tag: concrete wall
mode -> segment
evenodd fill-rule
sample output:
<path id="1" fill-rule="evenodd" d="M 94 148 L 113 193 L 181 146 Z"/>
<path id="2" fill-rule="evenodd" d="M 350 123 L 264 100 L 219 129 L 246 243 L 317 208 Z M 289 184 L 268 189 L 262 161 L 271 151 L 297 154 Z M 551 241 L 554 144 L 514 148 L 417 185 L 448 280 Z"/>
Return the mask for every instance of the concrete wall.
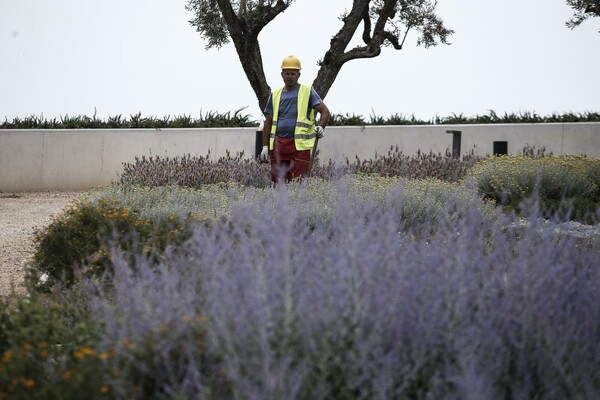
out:
<path id="1" fill-rule="evenodd" d="M 215 157 L 225 154 L 228 149 L 233 154 L 243 151 L 250 157 L 254 152 L 255 128 L 225 128 L 223 129 L 179 129 L 167 130 L 149 129 L 49 130 L 0 130 L 0 192 L 23 191 L 76 190 L 105 185 L 118 180 L 118 176 L 123 170 L 123 163 L 134 162 L 136 157 L 147 156 L 175 156 L 187 154 L 205 156 L 210 152 Z"/>
<path id="2" fill-rule="evenodd" d="M 233 155 L 243 151 L 247 157 L 253 156 L 255 148 L 256 128 L 222 128 L 218 129 L 131 129 L 71 130 L 0 130 L 0 192 L 63 190 L 76 190 L 105 185 L 117 180 L 123 169 L 123 163 L 134 162 L 136 157 L 194 155 L 205 156 L 210 152 L 213 160 L 229 152 Z M 585 155 L 600 159 L 600 123 L 556 123 L 550 124 L 435 125 L 406 126 L 329 127 L 325 139 L 319 143 L 319 156 L 322 161 L 330 159 L 342 163 L 347 156 L 351 161 L 357 156 L 362 159 L 374 158 L 376 154 L 385 154 L 392 146 L 396 146 L 405 154 L 410 155 L 420 151 L 445 152 L 452 149 L 453 137 L 447 130 L 461 131 L 461 155 L 473 151 L 477 155 L 493 154 L 493 141 L 507 141 L 509 155 L 520 153 L 524 146 L 545 147 L 547 153 Z"/>
<path id="3" fill-rule="evenodd" d="M 415 154 L 418 150 L 444 153 L 452 148 L 453 136 L 445 131 L 461 131 L 461 156 L 472 151 L 477 155 L 493 155 L 493 142 L 498 141 L 506 141 L 508 146 L 508 154 L 520 154 L 525 146 L 533 146 L 537 149 L 545 147 L 546 153 L 584 155 L 600 159 L 600 123 L 555 123 L 551 124 L 500 124 L 478 125 L 431 125 L 409 126 L 380 126 L 327 128 L 325 141 L 319 144 L 320 159 L 343 160 L 345 155 L 353 159 L 356 154 L 362 159 L 374 157 L 375 153 L 384 154 L 393 146 L 397 146 L 406 154 Z"/>

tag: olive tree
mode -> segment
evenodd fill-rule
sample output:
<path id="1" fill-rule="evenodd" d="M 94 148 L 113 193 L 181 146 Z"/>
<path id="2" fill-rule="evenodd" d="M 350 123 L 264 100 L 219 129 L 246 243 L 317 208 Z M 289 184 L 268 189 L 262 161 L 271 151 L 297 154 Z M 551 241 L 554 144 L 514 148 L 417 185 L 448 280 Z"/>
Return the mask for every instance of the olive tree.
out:
<path id="1" fill-rule="evenodd" d="M 596 17 L 600 17 L 600 0 L 567 0 L 567 4 L 574 10 L 574 14 L 570 20 L 566 22 L 567 27 L 572 29 L 576 27 L 589 18 Z"/>
<path id="2" fill-rule="evenodd" d="M 437 0 L 353 0 L 346 11 L 340 16 L 341 27 L 331 39 L 329 47 L 319 62 L 319 70 L 313 85 L 323 99 L 327 94 L 344 64 L 352 60 L 378 57 L 381 53 L 383 47 L 390 47 L 400 51 L 409 32 L 417 32 L 417 44 L 427 48 L 441 43 L 448 44 L 448 38 L 454 31 L 445 27 L 441 18 L 436 14 Z M 220 48 L 231 40 L 235 47 L 245 73 L 262 109 L 264 108 L 271 90 L 266 81 L 258 38 L 259 34 L 263 28 L 291 6 L 294 0 L 188 0 L 186 9 L 192 12 L 194 17 L 190 22 L 207 42 L 207 48 Z M 362 44 L 349 49 L 351 40 L 357 32 L 361 34 Z"/>

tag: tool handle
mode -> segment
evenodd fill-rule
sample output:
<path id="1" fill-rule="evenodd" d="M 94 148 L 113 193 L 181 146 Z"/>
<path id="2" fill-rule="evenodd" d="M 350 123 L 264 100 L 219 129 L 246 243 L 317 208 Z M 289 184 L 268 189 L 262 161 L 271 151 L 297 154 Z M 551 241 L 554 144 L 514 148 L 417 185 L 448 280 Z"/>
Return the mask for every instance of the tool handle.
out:
<path id="1" fill-rule="evenodd" d="M 314 145 L 311 151 L 311 155 L 308 168 L 308 176 L 310 177 L 312 174 L 312 168 L 313 164 L 316 154 L 319 138 L 317 137 L 316 136 Z"/>

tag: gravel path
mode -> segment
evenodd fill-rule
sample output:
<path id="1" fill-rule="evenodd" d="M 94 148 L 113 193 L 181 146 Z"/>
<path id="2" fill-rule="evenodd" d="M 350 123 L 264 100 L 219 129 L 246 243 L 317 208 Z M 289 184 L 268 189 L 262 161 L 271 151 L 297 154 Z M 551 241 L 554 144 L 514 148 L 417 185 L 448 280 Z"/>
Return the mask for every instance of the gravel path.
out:
<path id="1" fill-rule="evenodd" d="M 25 293 L 23 285 L 26 266 L 33 254 L 33 239 L 36 231 L 46 226 L 52 221 L 52 217 L 58 215 L 86 192 L 33 192 L 31 193 L 0 193 L 0 296 L 4 296 L 10 293 L 14 284 L 15 291 L 21 294 Z"/>

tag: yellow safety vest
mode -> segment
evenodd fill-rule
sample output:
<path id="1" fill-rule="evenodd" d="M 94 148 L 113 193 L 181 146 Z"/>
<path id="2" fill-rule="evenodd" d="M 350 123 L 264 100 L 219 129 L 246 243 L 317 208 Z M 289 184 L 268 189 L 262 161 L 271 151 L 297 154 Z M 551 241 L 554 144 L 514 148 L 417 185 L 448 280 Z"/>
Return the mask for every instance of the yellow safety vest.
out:
<path id="1" fill-rule="evenodd" d="M 297 117 L 294 134 L 295 144 L 296 150 L 309 150 L 313 148 L 316 136 L 315 131 L 314 110 L 310 110 L 309 118 L 307 118 L 307 111 L 309 106 L 309 102 L 311 90 L 311 86 L 305 85 L 300 85 L 297 103 L 298 104 Z M 276 133 L 279 107 L 280 100 L 284 87 L 273 92 L 272 96 L 273 108 L 273 121 L 270 134 L 269 149 L 273 151 Z"/>

